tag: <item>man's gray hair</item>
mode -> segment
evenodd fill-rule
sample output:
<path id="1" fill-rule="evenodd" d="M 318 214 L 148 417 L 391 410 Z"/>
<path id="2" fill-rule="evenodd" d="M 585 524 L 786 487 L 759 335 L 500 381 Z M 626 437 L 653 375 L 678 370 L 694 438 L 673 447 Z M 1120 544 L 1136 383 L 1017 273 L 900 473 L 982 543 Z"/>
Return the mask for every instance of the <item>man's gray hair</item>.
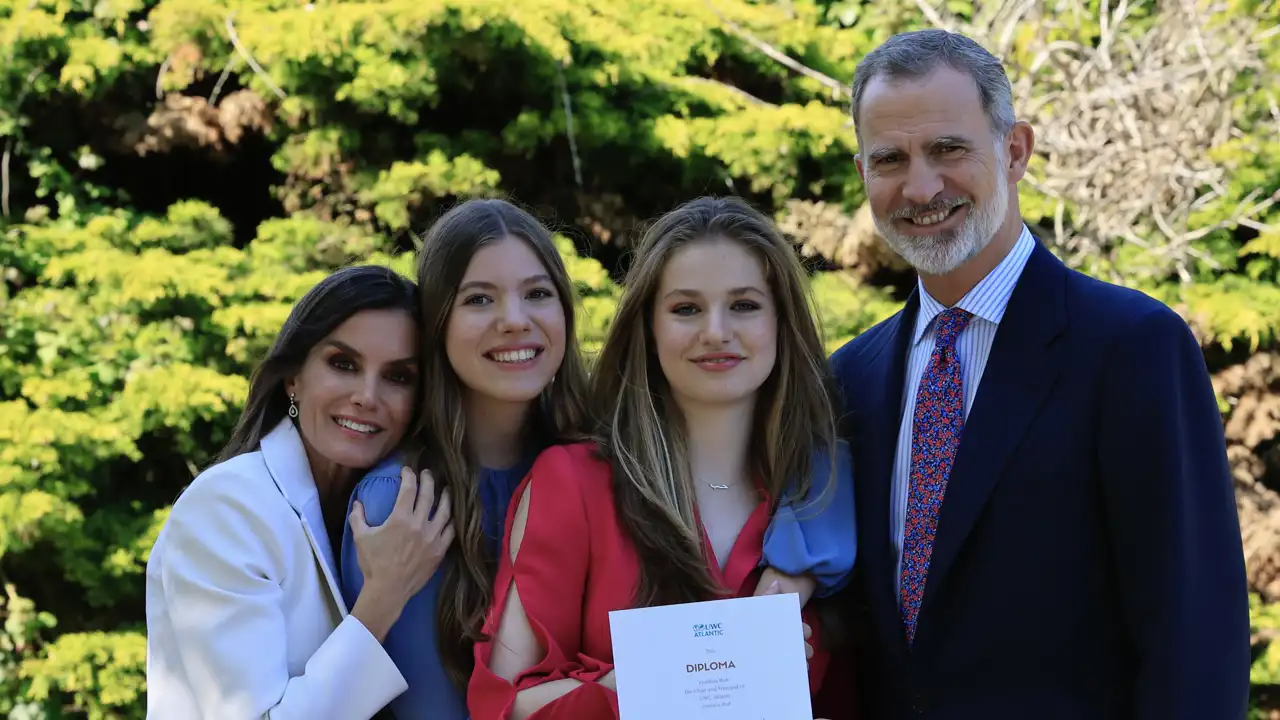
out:
<path id="1" fill-rule="evenodd" d="M 972 39 L 960 34 L 937 29 L 929 29 L 895 35 L 863 58 L 857 67 L 852 85 L 852 118 L 857 126 L 861 102 L 867 86 L 874 78 L 913 79 L 924 77 L 943 64 L 971 76 L 977 84 L 982 105 L 998 138 L 1005 138 L 1015 123 L 1010 82 L 1001 61 Z"/>

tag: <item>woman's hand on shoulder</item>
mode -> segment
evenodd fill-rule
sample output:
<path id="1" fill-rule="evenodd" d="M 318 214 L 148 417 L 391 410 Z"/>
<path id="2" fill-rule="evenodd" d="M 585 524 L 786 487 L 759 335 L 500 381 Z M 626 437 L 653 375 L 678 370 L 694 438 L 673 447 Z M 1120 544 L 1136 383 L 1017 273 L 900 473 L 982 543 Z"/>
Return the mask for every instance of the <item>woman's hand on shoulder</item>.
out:
<path id="1" fill-rule="evenodd" d="M 442 491 L 434 516 L 430 514 L 435 491 L 434 479 L 429 471 L 423 470 L 419 481 L 408 468 L 402 468 L 400 488 L 393 509 L 385 522 L 377 526 L 368 526 L 362 504 L 355 502 L 349 519 L 357 552 L 357 560 L 364 577 L 364 587 L 352 612 L 381 641 L 410 598 L 423 588 L 441 564 L 455 536 L 448 488 Z"/>

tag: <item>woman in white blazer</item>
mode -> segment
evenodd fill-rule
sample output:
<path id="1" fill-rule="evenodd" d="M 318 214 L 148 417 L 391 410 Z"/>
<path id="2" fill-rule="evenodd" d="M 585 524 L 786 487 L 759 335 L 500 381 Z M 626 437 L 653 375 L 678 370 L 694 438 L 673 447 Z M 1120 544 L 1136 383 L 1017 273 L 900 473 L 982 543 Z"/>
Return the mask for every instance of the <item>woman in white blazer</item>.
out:
<path id="1" fill-rule="evenodd" d="M 417 286 L 387 268 L 361 267 L 342 269 L 317 285 L 295 306 L 262 365 L 254 373 L 244 411 L 217 463 L 200 474 L 178 498 L 149 558 L 146 581 L 148 718 L 159 720 L 246 719 L 366 720 L 408 687 L 381 644 L 406 603 L 432 576 L 454 536 L 447 490 L 437 500 L 429 473 L 419 480 L 407 472 L 390 520 L 370 529 L 358 504 L 349 516 L 365 586 L 351 608 L 344 603 L 333 550 L 341 540 L 351 490 L 363 473 L 396 448 L 413 419 L 417 389 Z"/>

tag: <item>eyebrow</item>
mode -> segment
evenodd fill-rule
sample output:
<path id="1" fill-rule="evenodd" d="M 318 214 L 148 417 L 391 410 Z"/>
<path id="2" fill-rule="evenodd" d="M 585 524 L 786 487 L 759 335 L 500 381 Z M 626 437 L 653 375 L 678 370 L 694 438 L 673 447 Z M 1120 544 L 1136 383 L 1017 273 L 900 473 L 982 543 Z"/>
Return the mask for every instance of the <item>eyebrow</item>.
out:
<path id="1" fill-rule="evenodd" d="M 491 282 L 478 280 L 474 280 L 460 284 L 458 291 L 459 294 L 470 289 L 478 289 L 497 290 L 497 285 Z M 546 283 L 551 284 L 552 280 L 550 276 L 546 274 L 538 274 L 525 279 L 520 283 L 525 286 L 535 284 Z"/>
<path id="2" fill-rule="evenodd" d="M 963 136 L 951 135 L 934 138 L 929 144 L 930 150 L 936 150 L 942 147 L 953 145 L 969 146 L 973 144 L 969 139 Z M 868 154 L 869 159 L 876 161 L 882 160 L 889 156 L 901 151 L 896 147 L 882 147 L 874 150 Z"/>
<path id="3" fill-rule="evenodd" d="M 930 144 L 932 150 L 942 146 L 955 145 L 961 145 L 966 146 L 971 145 L 971 141 L 967 137 L 953 135 L 943 136 L 934 139 Z"/>
<path id="4" fill-rule="evenodd" d="M 898 153 L 900 151 L 895 147 L 882 147 L 874 150 L 868 154 L 868 158 L 873 161 L 880 161 L 891 155 Z"/>
<path id="5" fill-rule="evenodd" d="M 678 288 L 670 291 L 664 295 L 664 298 L 675 296 L 700 297 L 703 295 L 700 291 L 693 289 L 688 289 Z M 743 295 L 753 293 L 763 295 L 766 293 L 753 286 L 742 286 L 731 288 L 727 293 L 731 295 Z"/>
<path id="6" fill-rule="evenodd" d="M 351 346 L 339 340 L 333 339 L 327 339 L 324 343 L 343 352 L 354 356 L 358 358 L 363 356 L 360 352 Z M 408 357 L 397 359 L 387 364 L 396 365 L 406 365 L 415 364 L 418 359 L 416 355 Z"/>

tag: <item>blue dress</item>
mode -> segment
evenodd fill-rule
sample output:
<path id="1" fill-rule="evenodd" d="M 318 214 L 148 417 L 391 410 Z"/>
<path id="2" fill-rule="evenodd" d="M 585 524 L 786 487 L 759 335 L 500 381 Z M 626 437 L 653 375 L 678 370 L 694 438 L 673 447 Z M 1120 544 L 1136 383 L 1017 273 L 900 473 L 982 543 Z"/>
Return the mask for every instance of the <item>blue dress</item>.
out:
<path id="1" fill-rule="evenodd" d="M 803 499 L 785 493 L 765 535 L 762 564 L 790 575 L 812 574 L 816 581 L 815 596 L 824 597 L 839 590 L 848 582 L 856 556 L 856 533 L 851 460 L 847 444 L 841 441 L 837 449 L 837 473 L 834 491 L 825 493 L 829 463 L 824 453 L 816 454 L 810 494 Z M 399 620 L 390 629 L 383 645 L 405 678 L 410 688 L 390 704 L 397 720 L 469 720 L 465 696 L 450 683 L 438 653 L 436 625 L 438 598 L 445 573 L 442 565 L 425 587 L 408 602 Z M 506 518 L 513 494 L 536 458 L 531 457 L 506 470 L 482 469 L 479 479 L 484 537 L 493 558 L 500 553 Z M 399 490 L 402 456 L 396 455 L 385 460 L 358 483 L 351 498 L 364 504 L 368 525 L 377 526 L 388 518 Z M 364 583 L 349 525 L 345 525 L 341 549 L 341 585 L 347 606 L 353 606 Z"/>
<path id="2" fill-rule="evenodd" d="M 409 688 L 389 705 L 397 720 L 467 720 L 466 696 L 450 682 L 438 652 L 436 619 L 439 594 L 447 569 L 443 564 L 422 590 L 412 597 L 385 638 L 384 647 L 408 683 Z M 478 476 L 484 538 L 491 556 L 496 558 L 501 550 L 507 510 L 515 490 L 528 472 L 535 458 L 529 457 L 511 468 L 499 470 L 483 469 Z M 390 514 L 398 494 L 403 456 L 397 454 L 388 458 L 364 476 L 353 491 L 348 510 L 356 499 L 363 504 L 367 523 L 371 526 L 381 525 Z M 353 607 L 363 586 L 363 575 L 359 568 L 351 529 L 348 523 L 344 528 L 340 560 L 341 588 L 348 607 Z"/>

